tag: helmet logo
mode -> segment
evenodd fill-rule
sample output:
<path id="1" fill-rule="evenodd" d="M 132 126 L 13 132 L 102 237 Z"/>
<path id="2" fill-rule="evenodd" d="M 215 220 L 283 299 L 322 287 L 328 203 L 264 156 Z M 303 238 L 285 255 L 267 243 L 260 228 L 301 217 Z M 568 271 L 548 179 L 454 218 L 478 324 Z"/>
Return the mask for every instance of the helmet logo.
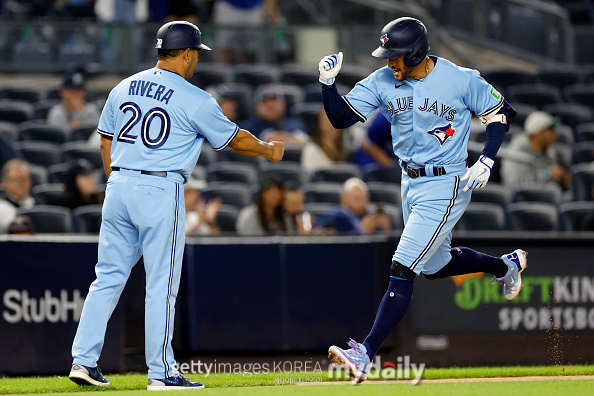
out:
<path id="1" fill-rule="evenodd" d="M 162 41 L 164 41 L 160 38 L 157 38 L 156 48 L 158 49 L 162 48 Z"/>
<path id="2" fill-rule="evenodd" d="M 386 46 L 385 45 L 389 40 L 388 36 L 386 35 L 388 34 L 385 34 L 380 37 L 380 41 L 382 46 Z"/>

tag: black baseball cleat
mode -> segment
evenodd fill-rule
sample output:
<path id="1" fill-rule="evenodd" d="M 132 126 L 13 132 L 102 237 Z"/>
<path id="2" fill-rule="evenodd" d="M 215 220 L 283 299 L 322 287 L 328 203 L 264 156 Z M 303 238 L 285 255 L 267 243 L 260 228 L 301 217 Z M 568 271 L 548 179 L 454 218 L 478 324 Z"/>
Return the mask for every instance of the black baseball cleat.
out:
<path id="1" fill-rule="evenodd" d="M 101 369 L 98 367 L 93 368 L 78 364 L 73 364 L 69 375 L 69 379 L 79 385 L 109 386 L 110 384 L 107 379 L 103 377 Z"/>
<path id="2" fill-rule="evenodd" d="M 149 391 L 164 391 L 181 390 L 202 389 L 206 387 L 202 383 L 198 382 L 191 381 L 187 378 L 181 375 L 176 376 L 162 379 L 149 379 L 147 389 Z"/>

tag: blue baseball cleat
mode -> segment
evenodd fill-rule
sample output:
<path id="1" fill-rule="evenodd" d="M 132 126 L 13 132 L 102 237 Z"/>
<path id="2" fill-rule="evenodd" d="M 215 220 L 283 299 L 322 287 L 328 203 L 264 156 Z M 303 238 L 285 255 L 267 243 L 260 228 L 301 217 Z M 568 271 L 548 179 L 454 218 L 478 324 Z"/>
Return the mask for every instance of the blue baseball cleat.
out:
<path id="1" fill-rule="evenodd" d="M 149 379 L 147 389 L 149 391 L 164 391 L 181 390 L 202 389 L 206 387 L 202 383 L 198 382 L 191 381 L 187 378 L 179 374 L 178 376 L 161 379 Z"/>
<path id="2" fill-rule="evenodd" d="M 370 359 L 364 346 L 352 339 L 346 344 L 352 348 L 345 351 L 341 348 L 334 345 L 329 348 L 328 355 L 332 363 L 346 370 L 354 379 L 356 384 L 362 382 L 366 379 L 370 365 Z"/>
<path id="3" fill-rule="evenodd" d="M 507 300 L 513 300 L 519 293 L 523 286 L 520 273 L 527 267 L 527 253 L 519 248 L 512 253 L 502 256 L 503 260 L 508 267 L 508 270 L 505 276 L 501 278 L 494 277 L 493 285 L 495 280 L 500 282 L 504 287 L 504 295 Z"/>
<path id="4" fill-rule="evenodd" d="M 93 367 L 93 368 L 78 364 L 73 364 L 69 375 L 69 379 L 79 385 L 109 386 L 110 384 L 108 380 L 103 377 L 101 369 L 98 367 Z"/>

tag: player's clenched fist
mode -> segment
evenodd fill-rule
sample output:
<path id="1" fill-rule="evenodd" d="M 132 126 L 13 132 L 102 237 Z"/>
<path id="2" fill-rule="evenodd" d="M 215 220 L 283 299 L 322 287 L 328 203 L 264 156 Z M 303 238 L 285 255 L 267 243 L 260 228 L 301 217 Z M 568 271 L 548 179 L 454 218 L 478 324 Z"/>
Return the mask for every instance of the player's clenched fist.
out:
<path id="1" fill-rule="evenodd" d="M 342 51 L 337 54 L 330 55 L 324 57 L 319 63 L 319 81 L 323 84 L 328 85 L 332 85 L 335 81 L 336 76 L 340 70 L 342 63 L 343 55 Z"/>
<path id="2" fill-rule="evenodd" d="M 283 158 L 285 149 L 283 143 L 277 141 L 273 141 L 269 143 L 272 147 L 271 153 L 267 156 L 268 159 L 274 162 L 278 162 Z"/>

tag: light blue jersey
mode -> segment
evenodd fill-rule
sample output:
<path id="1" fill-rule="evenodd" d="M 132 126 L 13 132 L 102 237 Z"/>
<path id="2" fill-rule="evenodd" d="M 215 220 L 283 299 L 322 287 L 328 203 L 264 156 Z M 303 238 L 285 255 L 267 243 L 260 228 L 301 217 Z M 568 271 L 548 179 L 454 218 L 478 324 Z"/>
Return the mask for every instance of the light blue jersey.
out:
<path id="1" fill-rule="evenodd" d="M 150 171 L 167 171 L 182 173 L 186 182 L 195 167 L 205 136 L 217 152 L 226 147 L 238 131 L 238 126 L 226 118 L 214 98 L 199 88 L 191 84 L 178 74 L 160 68 L 153 68 L 138 73 L 122 81 L 110 92 L 99 122 L 98 131 L 101 135 L 113 138 L 111 151 L 112 167 Z"/>
<path id="2" fill-rule="evenodd" d="M 376 71 L 356 85 L 345 97 L 348 104 L 363 119 L 370 117 L 377 108 L 392 124 L 393 151 L 398 158 L 416 167 L 423 167 L 427 164 L 432 164 L 437 166 L 459 164 L 466 160 L 471 117 L 471 111 L 478 115 L 486 114 L 503 105 L 503 97 L 474 70 L 460 67 L 443 58 L 431 57 L 435 62 L 435 67 L 426 78 L 419 80 L 409 79 L 399 82 L 395 79 L 391 68 L 387 66 Z"/>

